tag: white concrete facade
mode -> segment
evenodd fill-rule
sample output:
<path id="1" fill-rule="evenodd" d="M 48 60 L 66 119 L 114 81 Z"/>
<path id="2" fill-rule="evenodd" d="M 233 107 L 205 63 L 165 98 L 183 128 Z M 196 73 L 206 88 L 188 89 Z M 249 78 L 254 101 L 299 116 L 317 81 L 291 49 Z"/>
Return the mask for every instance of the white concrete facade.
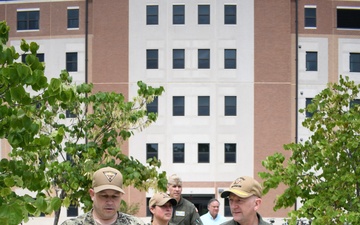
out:
<path id="1" fill-rule="evenodd" d="M 207 1 L 130 1 L 129 36 L 129 72 L 130 96 L 136 95 L 136 83 L 139 79 L 154 87 L 163 86 L 166 92 L 158 100 L 158 121 L 148 128 L 132 137 L 129 143 L 130 154 L 144 163 L 146 162 L 146 143 L 157 143 L 159 147 L 159 158 L 162 162 L 162 169 L 169 174 L 176 173 L 186 182 L 201 182 L 232 181 L 240 174 L 253 175 L 253 132 L 254 56 L 254 1 L 227 1 L 226 4 L 235 4 L 237 8 L 237 25 L 224 25 L 224 2 L 215 0 Z M 210 4 L 211 23 L 207 25 L 199 25 L 197 21 L 197 8 L 199 4 Z M 185 4 L 185 25 L 172 25 L 172 8 L 173 4 Z M 146 5 L 155 4 L 159 6 L 159 25 L 146 25 Z M 159 49 L 159 69 L 146 69 L 146 49 Z M 185 69 L 172 69 L 172 49 L 185 49 Z M 210 49 L 210 69 L 197 69 L 197 49 Z M 224 69 L 224 49 L 237 49 L 237 69 Z M 185 96 L 185 116 L 172 116 L 172 96 Z M 210 116 L 197 116 L 197 96 L 210 96 Z M 237 96 L 237 116 L 224 116 L 224 96 Z M 210 143 L 210 163 L 197 163 L 197 143 Z M 185 143 L 185 163 L 173 163 L 172 149 L 172 143 Z M 236 163 L 224 163 L 224 143 L 236 143 Z M 196 188 L 186 188 L 183 192 L 204 193 Z"/>

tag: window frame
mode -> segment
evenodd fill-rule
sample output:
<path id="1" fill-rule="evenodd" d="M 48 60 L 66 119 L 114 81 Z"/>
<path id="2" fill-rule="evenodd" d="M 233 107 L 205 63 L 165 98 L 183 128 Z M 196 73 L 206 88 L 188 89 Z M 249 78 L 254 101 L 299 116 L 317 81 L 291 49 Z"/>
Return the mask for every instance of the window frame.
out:
<path id="1" fill-rule="evenodd" d="M 173 49 L 173 69 L 184 69 L 185 67 L 185 49 Z"/>
<path id="2" fill-rule="evenodd" d="M 152 102 L 146 104 L 146 109 L 148 114 L 151 113 L 158 113 L 158 96 L 155 96 Z"/>
<path id="3" fill-rule="evenodd" d="M 183 96 L 173 96 L 173 116 L 184 116 L 185 114 L 185 97 Z"/>
<path id="4" fill-rule="evenodd" d="M 185 144 L 183 143 L 173 143 L 173 163 L 184 163 L 185 161 Z"/>
<path id="5" fill-rule="evenodd" d="M 198 24 L 201 25 L 206 25 L 210 24 L 210 5 L 198 5 Z"/>
<path id="6" fill-rule="evenodd" d="M 237 67 L 237 53 L 236 49 L 224 49 L 224 69 L 236 69 Z"/>
<path id="7" fill-rule="evenodd" d="M 159 58 L 159 54 L 158 49 L 147 49 L 146 52 L 146 69 L 158 69 L 159 67 L 158 62 Z"/>
<path id="8" fill-rule="evenodd" d="M 158 5 L 146 5 L 146 25 L 158 25 L 159 23 L 159 9 Z M 154 9 L 154 11 L 151 10 Z"/>
<path id="9" fill-rule="evenodd" d="M 178 5 L 173 5 L 173 25 L 184 25 L 185 23 L 185 5 L 180 5 L 176 4 Z"/>
<path id="10" fill-rule="evenodd" d="M 210 163 L 210 144 L 208 143 L 198 143 L 198 163 Z"/>
<path id="11" fill-rule="evenodd" d="M 306 57 L 305 55 L 306 65 L 306 71 L 318 71 L 318 52 L 316 51 L 306 51 Z"/>
<path id="12" fill-rule="evenodd" d="M 360 53 L 352 52 L 350 52 L 349 55 L 349 72 L 353 72 L 355 73 L 360 72 Z"/>
<path id="13" fill-rule="evenodd" d="M 227 4 L 225 4 L 224 7 L 224 24 L 227 25 L 236 25 L 237 23 L 237 5 Z"/>
<path id="14" fill-rule="evenodd" d="M 39 8 L 36 8 L 32 9 L 25 9 L 17 10 L 17 31 L 38 31 L 40 28 L 40 10 Z M 21 17 L 21 15 L 24 15 L 24 19 L 23 20 L 19 20 L 19 17 Z M 36 18 L 30 18 L 34 16 Z M 33 15 L 30 14 L 35 14 Z"/>
<path id="15" fill-rule="evenodd" d="M 337 29 L 350 29 L 359 30 L 360 28 L 360 7 L 342 7 L 338 6 L 336 9 L 336 25 Z"/>
<path id="16" fill-rule="evenodd" d="M 210 96 L 198 96 L 198 116 L 210 116 Z"/>
<path id="17" fill-rule="evenodd" d="M 224 96 L 224 115 L 227 116 L 236 116 L 237 114 L 237 96 Z"/>
<path id="18" fill-rule="evenodd" d="M 66 70 L 69 72 L 78 72 L 78 52 L 66 52 Z"/>
<path id="19" fill-rule="evenodd" d="M 317 28 L 317 13 L 316 6 L 305 6 L 304 9 L 304 26 L 305 28 L 309 28 L 313 29 Z"/>
<path id="20" fill-rule="evenodd" d="M 79 29 L 80 19 L 80 12 L 79 7 L 68 7 L 67 10 L 67 29 Z M 74 14 L 72 14 L 70 13 L 73 12 L 78 12 Z"/>
<path id="21" fill-rule="evenodd" d="M 224 163 L 236 163 L 236 155 L 237 147 L 236 143 L 225 143 L 224 146 Z"/>
<path id="22" fill-rule="evenodd" d="M 159 159 L 158 156 L 159 149 L 158 148 L 158 143 L 146 143 L 146 160 L 150 159 L 154 157 L 157 159 Z M 153 152 L 149 151 L 151 150 L 155 150 Z"/>
<path id="23" fill-rule="evenodd" d="M 210 49 L 198 49 L 198 69 L 210 69 Z"/>

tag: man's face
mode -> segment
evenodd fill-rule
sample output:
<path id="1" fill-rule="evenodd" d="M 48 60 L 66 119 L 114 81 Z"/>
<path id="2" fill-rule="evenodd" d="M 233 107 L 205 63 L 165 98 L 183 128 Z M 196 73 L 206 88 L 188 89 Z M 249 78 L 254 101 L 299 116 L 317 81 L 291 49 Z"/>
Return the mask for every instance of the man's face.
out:
<path id="1" fill-rule="evenodd" d="M 121 192 L 109 189 L 101 191 L 97 193 L 95 193 L 93 189 L 90 189 L 90 195 L 93 202 L 93 207 L 96 218 L 97 217 L 103 220 L 110 220 L 117 216 L 117 211 L 119 210 L 120 204 L 122 198 L 122 194 Z"/>
<path id="2" fill-rule="evenodd" d="M 172 216 L 173 207 L 171 203 L 169 201 L 162 206 L 154 206 L 150 208 L 150 210 L 152 213 L 154 217 L 154 221 L 156 218 L 157 222 L 161 221 L 161 224 L 168 224 Z"/>
<path id="3" fill-rule="evenodd" d="M 182 191 L 182 185 L 180 184 L 168 184 L 168 192 L 170 196 L 170 197 L 174 198 L 178 201 L 180 200 Z"/>
<path id="4" fill-rule="evenodd" d="M 220 205 L 218 201 L 212 201 L 208 206 L 208 210 L 213 218 L 216 218 L 219 212 L 219 205 Z"/>
<path id="5" fill-rule="evenodd" d="M 256 217 L 256 212 L 260 205 L 261 201 L 261 199 L 255 196 L 253 196 L 246 198 L 241 198 L 234 194 L 230 193 L 229 197 L 229 201 L 231 212 L 235 221 L 241 224 L 245 224 L 250 220 L 254 218 L 255 215 Z"/>

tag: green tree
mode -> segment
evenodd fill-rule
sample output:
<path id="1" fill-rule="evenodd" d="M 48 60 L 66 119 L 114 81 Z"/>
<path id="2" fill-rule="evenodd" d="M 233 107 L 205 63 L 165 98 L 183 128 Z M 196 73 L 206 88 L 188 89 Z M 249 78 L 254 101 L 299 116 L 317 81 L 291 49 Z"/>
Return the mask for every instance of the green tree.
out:
<path id="1" fill-rule="evenodd" d="M 326 88 L 313 98 L 312 103 L 305 108 L 314 115 L 304 120 L 303 125 L 311 131 L 311 137 L 303 143 L 293 143 L 284 145 L 284 150 L 293 152 L 288 160 L 282 153 L 276 153 L 263 161 L 263 166 L 268 170 L 259 174 L 264 180 L 264 192 L 266 193 L 271 189 L 276 189 L 280 183 L 286 184 L 286 190 L 277 198 L 274 209 L 293 207 L 298 197 L 301 202 L 298 209 L 289 213 L 291 224 L 295 224 L 296 219 L 303 218 L 311 219 L 313 225 L 334 224 L 360 224 L 360 106 L 356 100 L 359 96 L 360 85 L 356 84 L 347 77 L 340 76 L 339 83 L 329 83 Z M 301 113 L 305 113 L 305 109 L 300 109 Z"/>
<path id="2" fill-rule="evenodd" d="M 112 166 L 122 171 L 125 186 L 132 185 L 140 190 L 146 190 L 151 187 L 164 190 L 166 186 L 166 172 L 159 172 L 160 161 L 151 158 L 145 166 L 137 160 L 122 153 L 121 144 L 131 136 L 135 130 L 142 130 L 156 120 L 156 114 L 146 112 L 146 103 L 153 101 L 154 97 L 161 95 L 163 91 L 163 87 L 155 88 L 148 86 L 142 82 L 138 82 L 138 96 L 131 101 L 125 101 L 123 94 L 100 92 L 92 94 L 92 84 L 75 85 L 67 72 L 63 70 L 58 78 L 52 78 L 49 82 L 44 73 L 45 65 L 39 61 L 36 55 L 39 46 L 33 42 L 29 44 L 23 39 L 21 43 L 22 54 L 26 54 L 26 63 L 17 62 L 20 55 L 13 46 L 7 47 L 9 28 L 4 21 L 0 23 L 0 139 L 6 139 L 12 149 L 8 158 L 0 159 L 0 224 L 7 225 L 17 225 L 23 221 L 27 221 L 29 216 L 37 216 L 42 213 L 49 214 L 55 212 L 54 224 L 57 224 L 61 206 L 78 205 L 83 202 L 85 212 L 93 206 L 87 190 L 91 187 L 91 176 L 94 171 L 103 166 Z M 21 188 L 34 192 L 35 196 L 15 194 L 14 188 Z M 70 112 L 75 118 L 66 119 L 65 112 Z"/>

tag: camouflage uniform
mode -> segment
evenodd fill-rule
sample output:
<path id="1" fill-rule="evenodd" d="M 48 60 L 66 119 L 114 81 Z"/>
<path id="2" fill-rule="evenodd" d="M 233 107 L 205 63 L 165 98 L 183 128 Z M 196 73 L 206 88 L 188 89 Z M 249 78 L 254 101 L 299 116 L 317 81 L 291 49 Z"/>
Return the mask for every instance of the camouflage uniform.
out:
<path id="1" fill-rule="evenodd" d="M 75 218 L 69 219 L 63 222 L 61 225 L 98 225 L 93 218 L 92 213 L 92 211 L 88 212 Z M 145 223 L 141 220 L 140 219 L 130 215 L 118 212 L 118 216 L 117 220 L 111 225 L 145 225 Z"/>
<path id="2" fill-rule="evenodd" d="M 174 208 L 174 210 L 172 218 L 170 222 L 175 224 L 178 225 L 202 225 L 198 212 L 194 204 L 187 200 L 181 197 L 180 201 L 178 203 Z"/>
<path id="3" fill-rule="evenodd" d="M 259 213 L 257 213 L 258 221 L 258 225 L 271 225 L 271 224 L 264 221 Z M 222 225 L 239 225 L 239 223 L 238 223 L 232 219 L 232 220 L 227 221 L 221 224 Z"/>

